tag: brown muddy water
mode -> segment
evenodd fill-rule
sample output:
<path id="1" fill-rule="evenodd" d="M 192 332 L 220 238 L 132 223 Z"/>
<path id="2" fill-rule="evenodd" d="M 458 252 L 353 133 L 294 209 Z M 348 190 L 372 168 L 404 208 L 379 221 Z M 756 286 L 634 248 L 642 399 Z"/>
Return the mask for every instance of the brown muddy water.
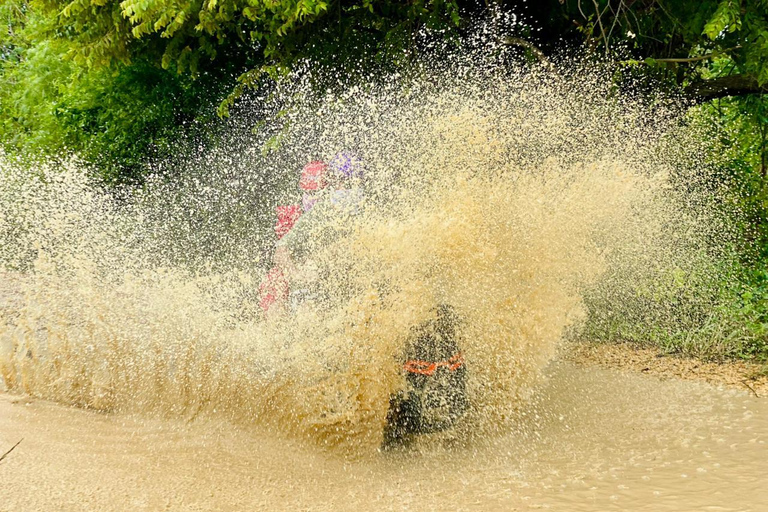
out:
<path id="1" fill-rule="evenodd" d="M 762 511 L 768 508 L 768 400 L 735 390 L 719 389 L 708 384 L 675 380 L 660 381 L 653 377 L 593 368 L 578 368 L 567 362 L 555 362 L 549 369 L 549 378 L 506 436 L 454 448 L 438 441 L 426 448 L 354 458 L 262 430 L 207 418 L 189 422 L 116 414 L 101 414 L 7 394 L 0 395 L 0 446 L 3 452 L 23 437 L 21 444 L 0 463 L 1 512 L 44 510 L 199 510 L 522 510 L 537 509 L 571 511 L 631 510 L 664 511 Z"/>

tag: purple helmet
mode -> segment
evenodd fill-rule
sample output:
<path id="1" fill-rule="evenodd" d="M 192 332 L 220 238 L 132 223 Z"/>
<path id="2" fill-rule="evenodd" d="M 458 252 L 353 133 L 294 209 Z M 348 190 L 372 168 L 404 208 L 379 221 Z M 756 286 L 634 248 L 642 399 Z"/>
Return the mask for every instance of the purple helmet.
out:
<path id="1" fill-rule="evenodd" d="M 331 160 L 329 164 L 330 171 L 345 179 L 354 178 L 359 178 L 363 176 L 362 161 L 357 156 L 352 153 L 346 152 L 339 152 Z"/>

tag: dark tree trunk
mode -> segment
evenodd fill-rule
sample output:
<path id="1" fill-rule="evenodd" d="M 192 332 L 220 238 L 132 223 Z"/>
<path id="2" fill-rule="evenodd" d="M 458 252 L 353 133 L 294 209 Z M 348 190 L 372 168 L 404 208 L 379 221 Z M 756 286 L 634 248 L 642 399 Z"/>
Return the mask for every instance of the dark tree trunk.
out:
<path id="1" fill-rule="evenodd" d="M 750 75 L 740 74 L 705 81 L 695 82 L 685 88 L 684 93 L 699 103 L 719 98 L 730 96 L 740 96 L 750 94 L 759 94 L 768 93 L 768 85 L 760 86 L 756 78 Z"/>

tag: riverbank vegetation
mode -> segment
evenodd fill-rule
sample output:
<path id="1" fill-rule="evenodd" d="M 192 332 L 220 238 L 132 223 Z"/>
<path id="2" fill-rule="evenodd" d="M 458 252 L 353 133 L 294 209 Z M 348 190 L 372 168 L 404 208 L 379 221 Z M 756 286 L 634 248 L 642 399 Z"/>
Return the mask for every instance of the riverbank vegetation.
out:
<path id="1" fill-rule="evenodd" d="M 688 122 L 698 124 L 716 156 L 707 182 L 694 185 L 715 189 L 737 207 L 731 208 L 741 236 L 733 242 L 738 261 L 717 275 L 728 276 L 707 287 L 706 297 L 690 297 L 686 275 L 672 276 L 672 286 L 607 307 L 599 300 L 587 300 L 591 315 L 585 334 L 593 339 L 654 344 L 668 351 L 713 357 L 768 358 L 768 57 L 768 3 L 763 0 L 550 0 L 538 2 L 512 1 L 480 4 L 461 0 L 272 0 L 0 0 L 0 143 L 5 154 L 26 162 L 77 155 L 104 185 L 141 184 L 157 161 L 173 156 L 185 145 L 197 148 L 213 147 L 241 110 L 247 109 L 249 93 L 305 62 L 338 68 L 334 83 L 317 83 L 318 87 L 346 86 L 372 72 L 400 68 L 425 45 L 456 45 L 478 19 L 500 11 L 514 13 L 515 22 L 492 37 L 518 49 L 519 60 L 535 65 L 575 58 L 597 61 L 613 69 L 614 88 L 648 96 L 650 105 L 656 95 L 678 96 L 689 104 Z M 674 303 L 679 314 L 669 317 L 667 308 L 648 307 L 648 301 Z M 693 186 L 684 175 L 678 178 L 683 186 Z"/>

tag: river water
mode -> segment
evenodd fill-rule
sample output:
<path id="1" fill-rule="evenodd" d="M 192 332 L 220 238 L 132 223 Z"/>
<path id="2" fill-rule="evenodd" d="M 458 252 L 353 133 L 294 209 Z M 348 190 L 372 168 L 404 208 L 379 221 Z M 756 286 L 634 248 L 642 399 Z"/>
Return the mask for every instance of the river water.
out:
<path id="1" fill-rule="evenodd" d="M 549 379 L 537 389 L 533 402 L 519 414 L 508 434 L 456 446 L 439 440 L 403 452 L 352 456 L 255 427 L 237 426 L 211 418 L 186 421 L 117 414 L 101 414 L 6 394 L 0 396 L 0 446 L 4 451 L 21 438 L 25 439 L 0 465 L 3 512 L 50 510 L 524 510 L 762 511 L 768 509 L 768 401 L 740 391 L 715 388 L 709 385 L 591 368 L 577 368 L 566 362 L 555 362 L 549 369 Z"/>

